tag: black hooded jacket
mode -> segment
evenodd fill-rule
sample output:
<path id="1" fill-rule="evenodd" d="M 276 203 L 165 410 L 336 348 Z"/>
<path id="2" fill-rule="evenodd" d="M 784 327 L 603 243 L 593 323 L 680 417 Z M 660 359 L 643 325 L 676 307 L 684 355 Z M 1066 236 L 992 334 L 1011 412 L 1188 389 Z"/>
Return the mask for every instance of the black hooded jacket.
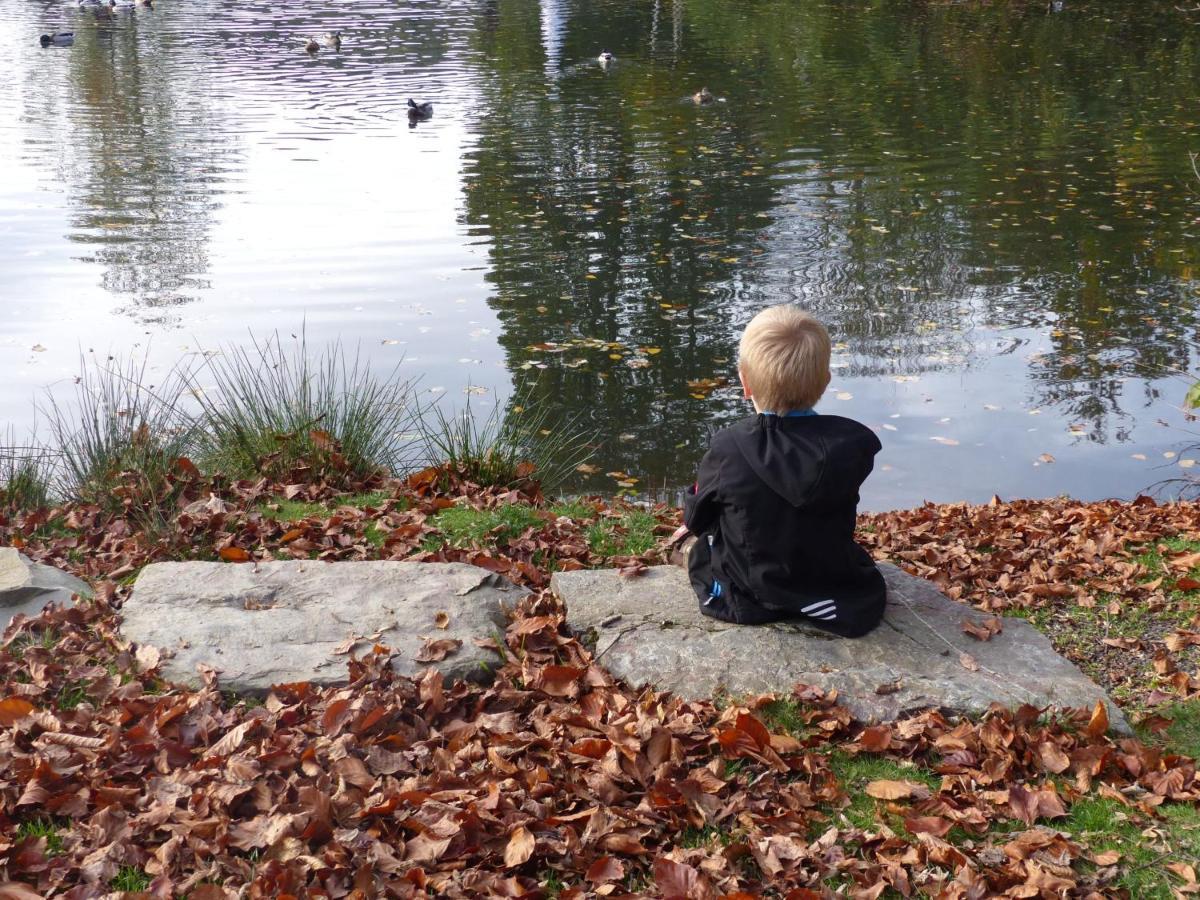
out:
<path id="1" fill-rule="evenodd" d="M 885 582 L 868 553 L 854 541 L 859 487 L 869 474 L 881 445 L 874 433 L 858 422 L 840 416 L 812 415 L 791 417 L 759 413 L 718 432 L 701 463 L 697 484 L 685 499 L 684 520 L 690 532 L 700 537 L 689 556 L 689 575 L 706 615 L 744 625 L 799 618 L 838 635 L 856 637 L 873 629 L 882 617 L 886 596 Z M 714 581 L 721 585 L 719 596 L 712 597 Z"/>

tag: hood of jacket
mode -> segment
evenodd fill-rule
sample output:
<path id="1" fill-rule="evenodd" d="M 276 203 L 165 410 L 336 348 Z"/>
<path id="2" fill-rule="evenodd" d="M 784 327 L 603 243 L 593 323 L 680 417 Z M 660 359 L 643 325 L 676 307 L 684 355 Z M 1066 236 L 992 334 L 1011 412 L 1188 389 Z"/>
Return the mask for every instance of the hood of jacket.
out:
<path id="1" fill-rule="evenodd" d="M 855 492 L 873 466 L 873 457 L 881 448 L 878 438 L 861 423 L 838 416 L 809 416 L 791 417 L 759 414 L 742 421 L 730 429 L 733 442 L 751 469 L 768 488 L 796 507 L 806 504 L 818 505 L 843 499 L 851 484 Z"/>

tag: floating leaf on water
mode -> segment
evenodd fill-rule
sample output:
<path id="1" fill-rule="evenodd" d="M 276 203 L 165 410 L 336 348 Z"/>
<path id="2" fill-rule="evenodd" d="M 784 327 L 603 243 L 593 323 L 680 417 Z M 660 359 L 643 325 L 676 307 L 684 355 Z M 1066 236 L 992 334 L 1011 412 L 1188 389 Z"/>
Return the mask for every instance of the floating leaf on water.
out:
<path id="1" fill-rule="evenodd" d="M 956 446 L 960 444 L 958 440 L 941 436 L 931 436 L 930 440 L 934 441 L 947 446 Z"/>
<path id="2" fill-rule="evenodd" d="M 1162 456 L 1167 459 L 1174 459 L 1178 454 L 1174 451 L 1165 451 Z"/>
<path id="3" fill-rule="evenodd" d="M 1054 456 L 1048 453 L 1042 453 L 1038 458 L 1041 462 L 1049 464 L 1049 463 L 1053 463 L 1056 461 Z"/>
<path id="4" fill-rule="evenodd" d="M 1196 460 L 1192 458 L 1182 458 L 1178 460 L 1178 465 L 1183 468 L 1192 468 L 1196 464 Z"/>
<path id="5" fill-rule="evenodd" d="M 1145 461 L 1147 458 L 1145 454 L 1141 453 L 1133 453 L 1130 457 L 1136 460 Z"/>
<path id="6" fill-rule="evenodd" d="M 31 348 L 33 352 L 44 352 L 48 349 L 40 343 L 37 343 Z"/>
<path id="7" fill-rule="evenodd" d="M 845 391 L 841 391 L 836 393 L 836 399 L 842 401 L 847 401 L 853 399 L 853 393 Z"/>
<path id="8" fill-rule="evenodd" d="M 590 475 L 597 473 L 599 469 L 597 466 L 587 463 L 583 463 L 575 467 L 577 471 L 583 474 Z"/>

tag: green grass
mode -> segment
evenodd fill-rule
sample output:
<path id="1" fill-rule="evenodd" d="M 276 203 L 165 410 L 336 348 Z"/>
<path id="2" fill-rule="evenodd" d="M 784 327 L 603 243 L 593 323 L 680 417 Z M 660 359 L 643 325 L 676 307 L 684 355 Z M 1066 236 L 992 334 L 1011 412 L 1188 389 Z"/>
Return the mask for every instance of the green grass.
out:
<path id="1" fill-rule="evenodd" d="M 940 778 L 934 773 L 914 765 L 903 765 L 893 760 L 876 756 L 860 755 L 853 756 L 839 751 L 830 755 L 829 762 L 831 769 L 850 799 L 850 805 L 841 812 L 854 826 L 863 830 L 878 830 L 880 819 L 879 810 L 884 801 L 879 801 L 868 796 L 864 790 L 869 782 L 879 780 L 893 780 L 923 783 L 935 792 L 940 784 Z"/>
<path id="2" fill-rule="evenodd" d="M 561 501 L 549 507 L 549 512 L 556 517 L 565 517 L 577 521 L 584 521 L 596 518 L 597 512 L 593 505 L 581 500 L 573 500 L 569 501 Z"/>
<path id="3" fill-rule="evenodd" d="M 38 819 L 22 822 L 16 830 L 16 837 L 18 841 L 34 838 L 46 838 L 46 855 L 53 856 L 61 852 L 63 848 L 63 842 L 60 834 L 61 826 L 48 818 L 38 818 Z"/>
<path id="4" fill-rule="evenodd" d="M 539 876 L 540 886 L 546 898 L 557 898 L 565 888 L 567 886 L 562 877 L 561 873 L 553 870 L 544 870 Z"/>
<path id="5" fill-rule="evenodd" d="M 38 648 L 50 651 L 57 643 L 61 636 L 52 628 L 48 628 L 38 632 L 25 632 L 17 636 L 8 646 L 7 650 L 14 660 L 20 661 L 28 650 Z"/>
<path id="6" fill-rule="evenodd" d="M 1200 698 L 1172 704 L 1154 711 L 1169 718 L 1173 721 L 1161 735 L 1161 741 L 1169 752 L 1200 759 Z M 1153 743 L 1154 737 L 1147 737 Z"/>
<path id="7" fill-rule="evenodd" d="M 60 710 L 71 711 L 75 709 L 88 698 L 86 683 L 82 682 L 73 682 L 63 686 L 58 695 L 57 704 Z"/>
<path id="8" fill-rule="evenodd" d="M 640 510 L 631 510 L 621 514 L 617 519 L 604 519 L 589 526 L 586 530 L 586 536 L 589 546 L 593 552 L 602 557 L 640 555 L 647 552 L 655 546 L 658 540 L 655 532 L 658 522 L 651 513 Z"/>
<path id="9" fill-rule="evenodd" d="M 512 540 L 529 528 L 538 528 L 545 524 L 542 514 L 534 507 L 516 504 L 484 509 L 475 509 L 463 506 L 450 507 L 441 511 L 427 522 L 439 533 L 441 540 L 434 536 L 428 539 L 429 549 L 434 549 L 442 543 L 457 547 L 491 545 Z"/>
<path id="10" fill-rule="evenodd" d="M 799 738 L 805 736 L 808 732 L 808 727 L 802 717 L 802 706 L 794 701 L 786 698 L 782 698 L 773 701 L 757 710 L 757 714 L 771 732 L 787 734 Z"/>
<path id="11" fill-rule="evenodd" d="M 1144 900 L 1171 900 L 1173 878 L 1163 867 L 1163 863 L 1174 860 L 1192 862 L 1200 858 L 1200 810 L 1181 804 L 1167 804 L 1160 808 L 1164 821 L 1157 826 L 1164 834 L 1161 842 L 1149 839 L 1143 833 L 1144 825 L 1135 821 L 1124 806 L 1116 801 L 1103 798 L 1091 798 L 1077 801 L 1071 808 L 1067 818 L 1054 821 L 1054 828 L 1067 833 L 1093 853 L 1115 849 L 1123 854 L 1114 886 L 1128 891 L 1130 896 Z"/>
<path id="12" fill-rule="evenodd" d="M 152 882 L 150 876 L 140 868 L 126 865 L 121 867 L 110 883 L 112 890 L 119 892 L 141 892 L 147 890 Z"/>
<path id="13" fill-rule="evenodd" d="M 675 842 L 677 846 L 686 849 L 692 849 L 706 847 L 726 847 L 737 840 L 737 836 L 729 830 L 710 823 L 701 828 L 688 826 L 679 833 Z"/>
<path id="14" fill-rule="evenodd" d="M 262 502 L 259 506 L 260 512 L 266 517 L 282 523 L 291 523 L 315 517 L 326 518 L 342 507 L 352 507 L 357 509 L 378 508 L 391 498 L 389 493 L 382 491 L 370 492 L 340 496 L 326 503 L 314 503 L 294 500 L 278 497 Z M 402 509 L 404 504 L 398 504 Z"/>

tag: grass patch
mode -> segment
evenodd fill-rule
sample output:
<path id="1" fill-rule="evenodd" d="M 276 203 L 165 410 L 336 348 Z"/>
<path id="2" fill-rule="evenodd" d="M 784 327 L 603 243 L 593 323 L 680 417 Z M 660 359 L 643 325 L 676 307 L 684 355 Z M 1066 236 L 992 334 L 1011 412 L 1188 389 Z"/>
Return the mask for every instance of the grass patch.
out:
<path id="1" fill-rule="evenodd" d="M 206 469 L 231 477 L 255 477 L 261 474 L 279 481 L 325 481 L 334 485 L 348 485 L 386 474 L 400 473 L 409 467 L 414 415 L 412 382 L 401 379 L 395 369 L 387 377 L 377 377 L 358 353 L 348 354 L 339 342 L 333 342 L 316 354 L 310 354 L 304 333 L 288 346 L 277 333 L 264 341 L 251 339 L 248 347 L 227 347 L 210 358 L 203 375 L 214 384 L 202 385 L 192 379 L 205 427 L 201 458 Z"/>
<path id="2" fill-rule="evenodd" d="M 1149 837 L 1143 827 L 1132 819 L 1125 807 L 1115 801 L 1102 798 L 1089 798 L 1077 802 L 1071 807 L 1068 818 L 1054 821 L 1054 827 L 1067 833 L 1094 853 L 1106 850 L 1117 850 L 1123 854 L 1114 886 L 1128 891 L 1129 896 L 1151 900 L 1169 900 L 1173 897 L 1172 876 L 1163 868 L 1164 854 L 1182 861 L 1193 861 L 1200 856 L 1200 811 L 1181 804 L 1167 804 L 1159 809 L 1164 818 L 1156 830 L 1162 835 L 1157 839 Z"/>
<path id="3" fill-rule="evenodd" d="M 736 836 L 728 830 L 713 824 L 708 824 L 701 828 L 690 826 L 685 827 L 678 835 L 676 841 L 677 846 L 686 849 L 691 849 L 707 847 L 727 847 L 736 840 Z"/>
<path id="4" fill-rule="evenodd" d="M 57 704 L 60 710 L 67 711 L 72 711 L 88 699 L 86 682 L 73 682 L 65 685 L 61 688 L 57 700 Z"/>
<path id="5" fill-rule="evenodd" d="M 19 661 L 23 659 L 26 652 L 31 649 L 40 649 L 48 651 L 54 648 L 61 636 L 52 628 L 47 628 L 37 632 L 27 631 L 16 636 L 8 645 L 6 649 L 13 659 Z"/>
<path id="6" fill-rule="evenodd" d="M 146 891 L 152 882 L 150 876 L 140 868 L 133 866 L 122 866 L 110 882 L 112 890 L 120 892 L 139 892 Z"/>
<path id="7" fill-rule="evenodd" d="M 20 823 L 16 830 L 16 837 L 18 841 L 29 839 L 45 838 L 47 855 L 54 856 L 61 852 L 63 848 L 63 842 L 60 833 L 62 827 L 51 819 L 44 817 Z"/>
<path id="8" fill-rule="evenodd" d="M 936 791 L 940 784 L 940 778 L 934 773 L 914 765 L 903 765 L 893 760 L 876 756 L 852 755 L 837 751 L 829 755 L 830 768 L 850 798 L 850 805 L 841 812 L 851 824 L 862 830 L 877 830 L 882 820 L 878 811 L 885 801 L 878 801 L 868 796 L 864 789 L 869 782 L 879 780 L 895 780 L 919 782 Z"/>
<path id="9" fill-rule="evenodd" d="M 1200 700 L 1194 699 L 1171 704 L 1155 710 L 1156 713 L 1171 719 L 1171 724 L 1162 732 L 1161 741 L 1169 752 L 1186 756 L 1200 760 Z M 1145 736 L 1146 740 L 1153 741 L 1153 737 Z"/>
<path id="10" fill-rule="evenodd" d="M 771 732 L 787 734 L 797 738 L 802 737 L 808 733 L 808 727 L 802 717 L 802 707 L 796 702 L 786 698 L 781 698 L 772 701 L 756 710 L 757 714 Z"/>
<path id="11" fill-rule="evenodd" d="M 478 509 L 462 506 L 451 507 L 443 510 L 429 520 L 429 524 L 437 530 L 445 543 L 458 547 L 506 542 L 516 538 L 527 529 L 541 527 L 544 523 L 542 515 L 534 507 L 516 504 L 512 504 L 486 509 Z"/>
<path id="12" fill-rule="evenodd" d="M 589 546 L 596 555 L 605 557 L 639 555 L 647 552 L 657 544 L 657 537 L 655 532 L 658 522 L 651 513 L 641 510 L 630 510 L 622 513 L 617 519 L 604 519 L 587 527 L 586 536 Z"/>
<path id="13" fill-rule="evenodd" d="M 428 460 L 433 465 L 444 465 L 446 480 L 453 474 L 463 481 L 482 486 L 517 487 L 536 480 L 546 492 L 558 488 L 591 454 L 584 432 L 574 418 L 558 423 L 552 419 L 549 404 L 531 404 L 531 390 L 521 389 L 514 394 L 505 410 L 497 405 L 483 420 L 476 416 L 468 401 L 461 413 L 448 415 L 439 407 L 434 407 L 421 417 L 420 426 Z"/>
<path id="14" fill-rule="evenodd" d="M 326 518 L 333 514 L 338 508 L 347 506 L 359 509 L 376 508 L 381 506 L 390 499 L 390 494 L 382 490 L 363 493 L 347 495 L 325 504 L 300 501 L 277 497 L 261 503 L 258 508 L 264 517 L 283 523 L 292 523 L 315 517 Z"/>
<path id="15" fill-rule="evenodd" d="M 586 521 L 596 518 L 597 510 L 592 504 L 582 500 L 572 500 L 568 501 L 561 501 L 550 506 L 548 511 L 555 517 L 565 517 L 577 521 Z"/>

